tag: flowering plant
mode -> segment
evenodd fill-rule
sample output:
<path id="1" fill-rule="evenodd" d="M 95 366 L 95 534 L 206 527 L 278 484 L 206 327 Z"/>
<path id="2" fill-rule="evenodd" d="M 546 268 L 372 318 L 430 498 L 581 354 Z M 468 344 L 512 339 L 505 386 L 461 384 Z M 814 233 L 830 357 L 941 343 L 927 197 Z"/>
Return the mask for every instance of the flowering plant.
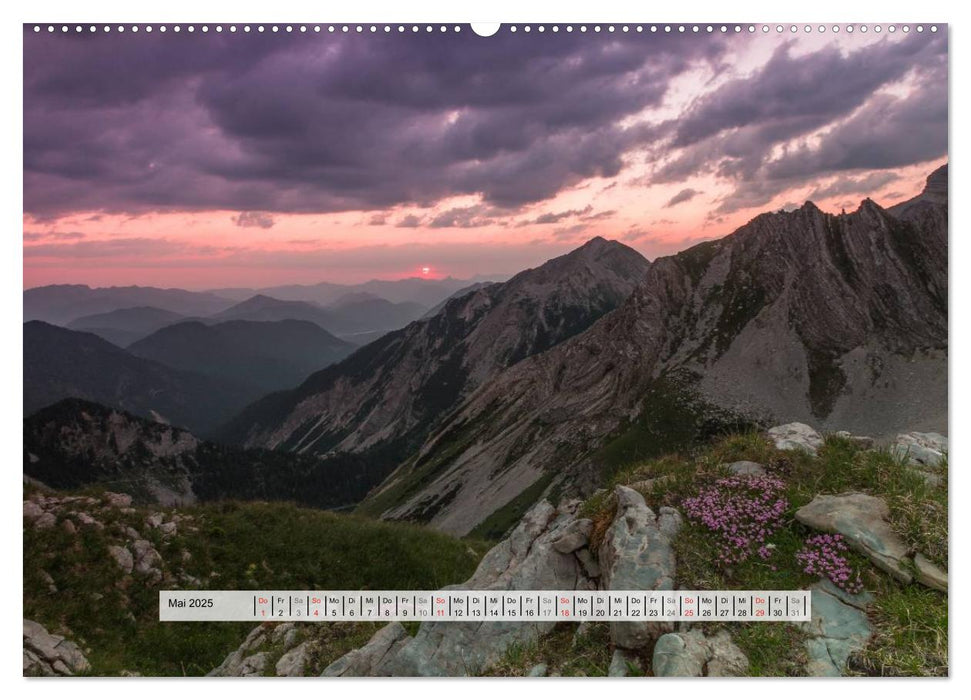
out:
<path id="1" fill-rule="evenodd" d="M 724 564 L 742 563 L 754 554 L 767 560 L 772 552 L 767 540 L 783 524 L 783 515 L 790 504 L 783 494 L 785 483 L 775 476 L 738 475 L 720 479 L 710 486 L 702 489 L 696 496 L 685 499 L 682 504 L 687 517 L 719 535 L 721 542 L 719 561 Z"/>
<path id="2" fill-rule="evenodd" d="M 823 534 L 810 537 L 806 540 L 805 545 L 796 555 L 796 559 L 803 567 L 804 572 L 811 575 L 823 576 L 827 578 L 839 587 L 851 593 L 860 593 L 864 588 L 858 571 L 854 572 L 844 554 L 848 548 L 842 535 L 836 534 Z"/>

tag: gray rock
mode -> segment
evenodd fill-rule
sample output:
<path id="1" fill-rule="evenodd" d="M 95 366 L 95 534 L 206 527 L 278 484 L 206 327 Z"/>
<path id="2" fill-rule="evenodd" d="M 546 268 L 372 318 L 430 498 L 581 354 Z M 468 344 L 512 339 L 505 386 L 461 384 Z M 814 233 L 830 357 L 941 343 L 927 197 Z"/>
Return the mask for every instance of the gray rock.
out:
<path id="1" fill-rule="evenodd" d="M 628 651 L 620 648 L 616 648 L 611 658 L 607 673 L 608 677 L 624 677 L 628 675 L 633 667 L 638 673 L 642 673 L 643 669 L 640 661 L 635 655 Z"/>
<path id="2" fill-rule="evenodd" d="M 761 476 L 766 474 L 764 466 L 756 462 L 746 461 L 738 461 L 728 465 L 727 468 L 733 473 L 737 475 L 744 475 Z"/>
<path id="3" fill-rule="evenodd" d="M 61 526 L 64 531 L 69 535 L 73 535 L 77 533 L 77 528 L 72 520 L 68 519 L 64 519 Z"/>
<path id="4" fill-rule="evenodd" d="M 41 570 L 40 574 L 45 583 L 47 584 L 48 590 L 51 593 L 56 593 L 58 589 L 54 580 L 52 576 L 46 571 Z"/>
<path id="5" fill-rule="evenodd" d="M 114 545 L 110 545 L 108 548 L 109 553 L 123 571 L 127 574 L 131 574 L 134 566 L 134 559 L 132 553 L 125 547 Z"/>
<path id="6" fill-rule="evenodd" d="M 245 658 L 240 665 L 238 676 L 242 677 L 263 676 L 269 659 L 269 652 L 258 652 Z"/>
<path id="7" fill-rule="evenodd" d="M 406 638 L 397 622 L 384 627 L 362 648 L 351 652 L 329 666 L 324 675 L 459 676 L 479 673 L 499 661 L 511 644 L 528 644 L 551 631 L 556 622 L 514 622 L 494 623 L 477 621 L 473 622 L 423 622 L 414 638 Z M 549 502 L 541 501 L 528 512 L 510 535 L 487 553 L 470 579 L 449 589 L 498 591 L 515 590 L 571 590 L 592 585 L 573 553 L 563 554 L 552 545 L 568 532 L 572 532 L 576 521 L 575 508 L 557 512 Z"/>
<path id="8" fill-rule="evenodd" d="M 948 450 L 948 438 L 937 433 L 929 433 L 912 432 L 897 435 L 892 451 L 899 456 L 907 458 L 912 466 L 936 466 L 940 464 Z"/>
<path id="9" fill-rule="evenodd" d="M 772 427 L 767 432 L 768 436 L 773 442 L 776 448 L 782 450 L 803 450 L 815 455 L 818 449 L 823 446 L 824 441 L 821 435 L 808 425 L 797 422 Z"/>
<path id="10" fill-rule="evenodd" d="M 671 544 L 681 525 L 680 513 L 671 508 L 661 508 L 658 517 L 646 505 L 643 496 L 632 488 L 617 486 L 614 493 L 617 499 L 617 513 L 605 536 L 599 550 L 603 590 L 673 590 L 675 582 L 675 559 Z M 611 622 L 611 638 L 617 646 L 628 649 L 644 648 L 660 635 L 673 629 L 670 622 L 628 622 Z"/>
<path id="11" fill-rule="evenodd" d="M 942 570 L 934 564 L 922 554 L 919 553 L 914 556 L 913 562 L 918 573 L 917 578 L 920 583 L 933 589 L 947 593 L 948 588 L 948 576 L 947 572 Z"/>
<path id="12" fill-rule="evenodd" d="M 909 568 L 909 548 L 892 530 L 886 520 L 890 509 L 882 499 L 861 493 L 851 493 L 836 496 L 828 495 L 817 496 L 808 504 L 797 511 L 795 517 L 801 523 L 815 529 L 844 535 L 848 544 L 868 558 L 877 566 L 904 583 L 910 583 L 912 578 Z"/>
<path id="13" fill-rule="evenodd" d="M 862 450 L 872 449 L 875 443 L 874 438 L 867 436 L 854 435 L 847 431 L 837 431 L 835 434 L 836 436 L 849 441 Z"/>
<path id="14" fill-rule="evenodd" d="M 389 655 L 398 652 L 402 646 L 408 643 L 409 637 L 403 626 L 397 622 L 392 622 L 377 632 L 368 642 L 365 646 L 352 651 L 338 659 L 324 669 L 322 676 L 349 676 L 353 677 L 377 675 L 382 664 Z"/>
<path id="15" fill-rule="evenodd" d="M 160 577 L 161 573 L 158 568 L 162 562 L 161 557 L 149 541 L 142 539 L 135 541 L 132 545 L 132 549 L 134 560 L 134 570 L 140 573 L 148 574 L 154 577 Z"/>
<path id="16" fill-rule="evenodd" d="M 698 677 L 702 676 L 709 653 L 703 634 L 698 629 L 685 633 L 670 633 L 662 635 L 657 641 L 653 650 L 652 663 L 653 672 L 656 677 Z"/>
<path id="17" fill-rule="evenodd" d="M 177 524 L 173 521 L 162 523 L 159 527 L 160 532 L 165 536 L 171 536 L 177 534 Z"/>
<path id="18" fill-rule="evenodd" d="M 25 500 L 23 503 L 23 517 L 31 521 L 35 521 L 45 513 L 42 507 L 32 500 Z"/>
<path id="19" fill-rule="evenodd" d="M 596 579 L 601 577 L 601 570 L 597 558 L 594 557 L 588 548 L 584 547 L 575 551 L 574 554 L 579 562 L 585 574 L 591 579 Z"/>
<path id="20" fill-rule="evenodd" d="M 309 642 L 305 642 L 286 652 L 276 663 L 275 670 L 277 676 L 286 677 L 303 677 L 309 656 Z"/>
<path id="21" fill-rule="evenodd" d="M 268 629 L 263 625 L 259 625 L 250 632 L 239 647 L 228 655 L 218 667 L 209 672 L 206 676 L 217 676 L 232 677 L 244 675 L 244 671 L 252 671 L 253 664 L 246 665 L 246 660 L 268 641 Z M 265 669 L 266 657 L 263 658 L 263 666 Z M 256 660 L 256 664 L 261 663 Z"/>
<path id="22" fill-rule="evenodd" d="M 50 634 L 41 624 L 23 618 L 23 670 L 25 675 L 53 676 L 57 675 L 68 676 L 88 671 L 91 666 L 77 645 L 61 636 Z"/>
<path id="23" fill-rule="evenodd" d="M 51 529 L 56 523 L 56 516 L 52 513 L 48 512 L 44 512 L 32 522 L 36 529 Z"/>
<path id="24" fill-rule="evenodd" d="M 82 526 L 91 527 L 98 529 L 103 529 L 104 525 L 99 521 L 87 513 L 83 512 L 77 512 L 72 514 L 79 521 Z"/>
<path id="25" fill-rule="evenodd" d="M 567 554 L 571 553 L 587 545 L 593 528 L 593 522 L 589 519 L 584 518 L 575 520 L 568 526 L 563 531 L 552 543 L 553 548 L 560 553 Z"/>
<path id="26" fill-rule="evenodd" d="M 824 579 L 812 586 L 811 620 L 797 625 L 809 635 L 805 645 L 809 659 L 806 668 L 807 676 L 840 676 L 845 669 L 850 655 L 864 648 L 873 632 L 864 609 L 873 599 L 868 593 L 856 595 L 850 594 L 838 588 L 828 580 Z"/>
<path id="27" fill-rule="evenodd" d="M 710 637 L 706 637 L 700 628 L 695 628 L 688 631 L 666 634 L 659 638 L 654 648 L 652 659 L 653 674 L 658 677 L 740 676 L 746 674 L 749 664 L 748 659 L 732 640 L 727 630 L 721 630 Z"/>
<path id="28" fill-rule="evenodd" d="M 126 508 L 132 506 L 132 497 L 127 494 L 111 492 L 105 492 L 104 496 L 109 506 L 120 508 Z"/>
<path id="29" fill-rule="evenodd" d="M 159 528 L 164 520 L 164 514 L 157 512 L 153 513 L 146 518 L 146 523 L 149 527 L 154 528 Z"/>
<path id="30" fill-rule="evenodd" d="M 543 677 L 547 676 L 548 668 L 547 664 L 541 663 L 532 667 L 527 674 L 527 677 Z"/>

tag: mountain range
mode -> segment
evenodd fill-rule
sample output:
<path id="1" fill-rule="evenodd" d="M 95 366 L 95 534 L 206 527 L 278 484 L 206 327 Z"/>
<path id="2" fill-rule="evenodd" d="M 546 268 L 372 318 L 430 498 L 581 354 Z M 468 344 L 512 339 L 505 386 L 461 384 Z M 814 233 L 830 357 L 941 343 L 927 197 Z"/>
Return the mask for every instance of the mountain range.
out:
<path id="1" fill-rule="evenodd" d="M 948 190 L 946 166 L 931 174 L 921 195 L 886 209 L 868 198 L 852 213 L 827 214 L 810 202 L 795 210 L 761 214 L 729 235 L 650 262 L 623 244 L 596 238 L 570 253 L 496 284 L 450 281 L 436 301 L 392 298 L 383 290 L 324 285 L 253 290 L 198 319 L 165 326 L 123 351 L 95 336 L 37 323 L 25 324 L 25 412 L 74 395 L 145 417 L 166 420 L 221 442 L 220 449 L 271 455 L 287 480 L 289 458 L 323 491 L 340 482 L 329 502 L 358 503 L 359 512 L 387 519 L 417 521 L 462 536 L 503 514 L 520 515 L 535 499 L 592 492 L 615 469 L 667 451 L 680 450 L 725 430 L 794 421 L 881 438 L 902 430 L 947 431 Z M 355 350 L 321 328 L 343 311 L 374 307 L 402 326 Z M 404 281 L 393 290 L 411 295 L 423 280 Z M 257 480 L 271 478 L 258 469 L 245 472 Z M 360 321 L 364 312 L 352 311 L 344 318 Z M 231 290 L 218 290 L 217 299 L 228 300 Z M 288 382 L 291 388 L 265 393 Z"/>
<path id="2" fill-rule="evenodd" d="M 831 215 L 808 203 L 796 211 L 762 214 L 730 235 L 654 261 L 628 300 L 586 331 L 506 369 L 476 391 L 365 502 L 362 509 L 385 518 L 417 520 L 462 535 L 531 489 L 547 493 L 593 486 L 602 476 L 605 458 L 635 461 L 679 433 L 686 441 L 711 428 L 712 421 L 802 421 L 881 437 L 912 426 L 941 431 L 947 426 L 947 166 L 930 175 L 922 195 L 888 211 L 867 198 L 852 214 Z"/>
<path id="3" fill-rule="evenodd" d="M 440 418 L 503 368 L 545 350 L 589 327 L 596 319 L 621 304 L 642 277 L 649 264 L 639 253 L 621 244 L 596 238 L 577 250 L 519 274 L 508 281 L 482 287 L 448 301 L 437 315 L 417 321 L 360 349 L 345 360 L 315 374 L 294 390 L 268 396 L 248 408 L 216 435 L 230 442 L 309 454 L 360 453 L 391 468 L 418 446 Z"/>
<path id="4" fill-rule="evenodd" d="M 179 370 L 148 359 L 137 357 L 91 333 L 70 330 L 39 321 L 31 321 L 23 324 L 24 360 L 24 387 L 23 404 L 25 416 L 66 398 L 80 398 L 125 410 L 144 417 L 204 432 L 227 420 L 233 413 L 261 394 L 258 389 L 195 373 Z"/>

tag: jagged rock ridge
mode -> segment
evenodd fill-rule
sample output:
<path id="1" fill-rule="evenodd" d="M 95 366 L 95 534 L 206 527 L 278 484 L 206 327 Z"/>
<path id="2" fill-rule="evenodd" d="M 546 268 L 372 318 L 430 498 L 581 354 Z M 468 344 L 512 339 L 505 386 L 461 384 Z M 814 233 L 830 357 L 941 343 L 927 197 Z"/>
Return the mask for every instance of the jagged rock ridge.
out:
<path id="1" fill-rule="evenodd" d="M 416 458 L 401 466 L 370 498 L 372 507 L 386 518 L 422 520 L 450 533 L 464 534 L 530 487 L 555 474 L 550 489 L 581 483 L 598 465 L 592 459 L 606 436 L 637 427 L 637 418 L 648 409 L 645 400 L 660 383 L 670 387 L 668 401 L 699 397 L 705 404 L 764 421 L 800 421 L 882 436 L 904 429 L 942 430 L 947 424 L 947 219 L 946 167 L 930 176 L 925 194 L 896 208 L 897 216 L 868 199 L 850 214 L 828 215 L 809 202 L 796 211 L 763 214 L 723 239 L 702 244 L 652 263 L 644 280 L 623 305 L 574 338 L 516 364 L 479 389 L 423 444 Z"/>
<path id="2" fill-rule="evenodd" d="M 586 329 L 599 317 L 621 304 L 642 277 L 648 262 L 629 247 L 597 238 L 571 253 L 517 275 L 507 282 L 489 285 L 448 301 L 440 312 L 381 338 L 339 363 L 314 375 L 294 391 L 272 395 L 249 407 L 220 434 L 229 441 L 319 455 L 335 452 L 360 452 L 393 446 L 392 467 L 420 443 L 437 419 L 500 370 Z"/>

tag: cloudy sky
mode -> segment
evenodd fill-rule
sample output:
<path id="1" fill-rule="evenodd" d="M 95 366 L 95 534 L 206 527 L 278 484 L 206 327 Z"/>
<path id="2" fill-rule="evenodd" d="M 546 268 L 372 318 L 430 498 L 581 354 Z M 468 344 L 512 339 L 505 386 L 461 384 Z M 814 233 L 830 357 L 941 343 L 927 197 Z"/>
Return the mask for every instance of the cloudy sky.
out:
<path id="1" fill-rule="evenodd" d="M 730 232 L 762 211 L 792 207 L 810 199 L 826 210 L 854 209 L 865 195 L 887 205 L 913 195 L 947 153 L 947 48 L 945 32 L 736 35 L 507 31 L 482 39 L 464 27 L 462 33 L 158 33 L 39 33 L 24 29 L 24 283 L 146 284 L 192 288 L 322 281 L 350 282 L 417 275 L 466 277 L 513 272 L 542 262 L 597 235 L 624 241 L 651 259 Z"/>

